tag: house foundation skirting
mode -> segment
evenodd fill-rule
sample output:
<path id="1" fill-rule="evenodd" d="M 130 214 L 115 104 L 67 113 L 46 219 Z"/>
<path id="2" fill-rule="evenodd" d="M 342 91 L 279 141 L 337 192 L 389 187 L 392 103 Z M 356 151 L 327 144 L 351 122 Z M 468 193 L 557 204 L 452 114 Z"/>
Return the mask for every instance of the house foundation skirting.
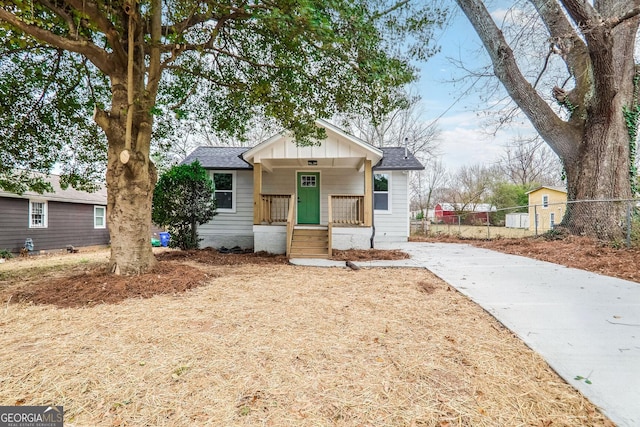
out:
<path id="1" fill-rule="evenodd" d="M 263 251 L 276 254 L 282 254 L 286 253 L 286 239 L 287 231 L 285 225 L 253 225 L 254 239 L 254 251 L 257 252 Z M 333 227 L 332 238 L 332 247 L 337 250 L 360 249 L 369 249 L 372 227 Z"/>
<path id="2" fill-rule="evenodd" d="M 217 249 L 224 247 L 229 248 L 229 249 L 238 246 L 244 249 L 250 249 L 254 247 L 254 236 L 252 235 L 212 234 L 202 234 L 199 236 L 203 239 L 199 243 L 199 247 L 202 248 L 211 247 Z"/>
<path id="3" fill-rule="evenodd" d="M 286 225 L 253 225 L 254 241 L 254 251 L 259 252 L 263 251 L 275 254 L 286 254 L 286 243 L 287 229 Z"/>
<path id="4" fill-rule="evenodd" d="M 336 250 L 361 249 L 369 249 L 371 246 L 370 242 L 372 231 L 372 227 L 342 227 L 334 226 L 332 234 L 332 248 Z"/>

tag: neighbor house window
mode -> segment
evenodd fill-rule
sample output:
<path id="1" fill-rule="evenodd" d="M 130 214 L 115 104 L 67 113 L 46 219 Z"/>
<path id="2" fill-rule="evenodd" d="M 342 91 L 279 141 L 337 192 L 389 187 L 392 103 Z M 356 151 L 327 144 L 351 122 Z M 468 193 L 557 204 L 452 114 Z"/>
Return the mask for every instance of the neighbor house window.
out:
<path id="1" fill-rule="evenodd" d="M 547 208 L 549 205 L 549 196 L 547 195 L 543 195 L 542 198 L 542 206 L 543 208 Z"/>
<path id="2" fill-rule="evenodd" d="M 552 230 L 555 226 L 555 213 L 551 212 L 553 213 L 550 213 L 550 227 Z"/>
<path id="3" fill-rule="evenodd" d="M 47 228 L 47 201 L 29 201 L 29 228 Z"/>
<path id="4" fill-rule="evenodd" d="M 94 228 L 99 229 L 107 228 L 106 227 L 106 207 L 102 206 L 94 206 Z"/>
<path id="5" fill-rule="evenodd" d="M 374 210 L 379 211 L 390 211 L 390 194 L 389 190 L 390 186 L 390 174 L 374 174 Z"/>
<path id="6" fill-rule="evenodd" d="M 215 195 L 217 211 L 222 212 L 235 212 L 235 189 L 236 181 L 235 172 L 213 172 L 213 179 L 215 186 Z"/>

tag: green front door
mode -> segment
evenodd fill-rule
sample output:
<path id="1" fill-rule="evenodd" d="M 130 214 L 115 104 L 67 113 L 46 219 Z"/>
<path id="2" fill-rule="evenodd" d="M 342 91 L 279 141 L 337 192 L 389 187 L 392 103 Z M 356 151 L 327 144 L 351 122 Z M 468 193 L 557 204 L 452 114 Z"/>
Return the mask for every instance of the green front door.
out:
<path id="1" fill-rule="evenodd" d="M 319 224 L 320 222 L 320 172 L 297 172 L 297 216 L 298 224 Z"/>

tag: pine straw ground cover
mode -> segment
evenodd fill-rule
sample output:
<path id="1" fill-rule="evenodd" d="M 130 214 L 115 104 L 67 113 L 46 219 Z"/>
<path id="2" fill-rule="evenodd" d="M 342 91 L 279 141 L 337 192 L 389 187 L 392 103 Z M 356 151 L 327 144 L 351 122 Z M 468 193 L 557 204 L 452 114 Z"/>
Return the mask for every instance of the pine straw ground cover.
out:
<path id="1" fill-rule="evenodd" d="M 156 296 L 142 295 L 113 304 L 91 302 L 71 309 L 25 302 L 3 305 L 0 311 L 0 405 L 64 405 L 66 426 L 437 426 L 612 426 L 594 406 L 551 371 L 547 364 L 489 315 L 424 269 L 320 269 L 283 265 L 279 261 L 218 264 L 197 255 L 179 262 L 173 254 L 160 271 L 127 279 L 124 290 L 145 283 L 177 283 L 180 277 L 198 278 L 194 285 Z M 24 286 L 33 289 L 34 284 L 26 271 L 19 278 L 1 270 L 0 294 L 4 302 Z M 85 277 L 85 284 L 94 276 L 111 282 L 94 269 L 103 266 L 103 261 L 67 268 L 69 277 Z M 66 279 L 64 271 L 39 269 L 37 278 L 43 287 Z"/>

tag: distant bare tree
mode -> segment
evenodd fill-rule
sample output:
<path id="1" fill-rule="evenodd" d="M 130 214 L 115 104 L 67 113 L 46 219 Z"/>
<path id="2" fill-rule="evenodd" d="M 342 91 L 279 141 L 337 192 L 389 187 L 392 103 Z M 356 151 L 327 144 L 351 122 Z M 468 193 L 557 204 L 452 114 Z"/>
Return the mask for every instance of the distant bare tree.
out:
<path id="1" fill-rule="evenodd" d="M 450 186 L 445 193 L 447 199 L 444 201 L 457 204 L 460 210 L 465 210 L 468 208 L 473 208 L 477 205 L 486 202 L 490 196 L 493 184 L 500 176 L 500 171 L 495 167 L 489 167 L 479 164 L 463 166 L 452 175 Z"/>
<path id="2" fill-rule="evenodd" d="M 165 128 L 160 127 L 157 133 L 154 148 L 154 161 L 159 162 L 160 168 L 167 167 L 178 163 L 199 146 L 210 146 L 253 147 L 281 130 L 277 125 L 265 118 L 255 118 L 247 125 L 247 129 L 242 138 L 235 137 L 215 131 L 209 124 L 200 121 L 172 119 L 169 123 L 164 123 Z"/>
<path id="3" fill-rule="evenodd" d="M 508 178 L 510 182 L 517 185 L 528 186 L 532 184 L 551 185 L 560 185 L 561 181 L 561 174 L 562 166 L 558 158 L 543 140 L 540 136 L 536 135 L 531 137 L 518 137 L 509 143 L 505 148 L 505 152 L 501 157 L 498 165 L 502 173 Z"/>
<path id="4" fill-rule="evenodd" d="M 447 185 L 449 179 L 449 175 L 445 167 L 440 158 L 430 158 L 425 164 L 425 170 L 414 173 L 411 179 L 411 191 L 412 209 L 416 210 L 420 210 L 425 217 L 427 210 L 432 208 L 435 204 L 435 198 L 437 191 Z"/>
<path id="5" fill-rule="evenodd" d="M 351 115 L 337 117 L 336 122 L 349 133 L 377 147 L 402 147 L 406 146 L 417 158 L 423 162 L 436 155 L 436 142 L 439 135 L 439 130 L 433 123 L 429 124 L 424 121 L 419 97 L 408 95 L 410 101 L 406 107 L 397 109 L 383 117 L 375 124 L 367 117 L 363 115 Z"/>

